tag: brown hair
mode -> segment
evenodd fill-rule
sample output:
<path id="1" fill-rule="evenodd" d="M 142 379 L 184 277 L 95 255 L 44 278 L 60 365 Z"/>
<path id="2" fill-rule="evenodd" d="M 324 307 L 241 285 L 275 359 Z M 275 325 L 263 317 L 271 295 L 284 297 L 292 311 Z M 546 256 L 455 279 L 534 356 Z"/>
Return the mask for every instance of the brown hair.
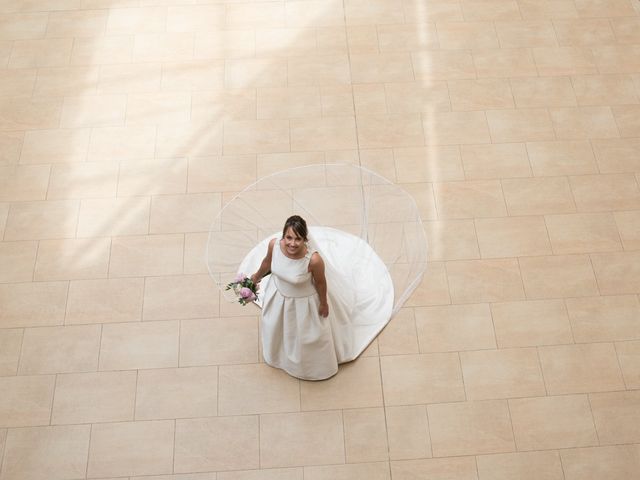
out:
<path id="1" fill-rule="evenodd" d="M 285 223 L 283 229 L 282 237 L 286 236 L 286 231 L 290 228 L 299 236 L 304 240 L 307 241 L 307 237 L 308 231 L 306 221 L 301 217 L 297 215 L 293 215 L 288 218 Z"/>

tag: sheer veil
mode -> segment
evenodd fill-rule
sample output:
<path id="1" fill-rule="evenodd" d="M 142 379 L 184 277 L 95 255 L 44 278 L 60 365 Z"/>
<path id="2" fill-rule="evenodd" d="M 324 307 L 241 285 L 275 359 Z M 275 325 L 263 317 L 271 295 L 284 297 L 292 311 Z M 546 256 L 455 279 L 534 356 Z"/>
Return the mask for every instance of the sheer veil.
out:
<path id="1" fill-rule="evenodd" d="M 226 204 L 212 224 L 207 245 L 207 263 L 210 274 L 229 301 L 236 301 L 235 295 L 223 289 L 240 271 L 248 275 L 256 271 L 271 238 L 280 237 L 283 223 L 290 215 L 297 214 L 305 218 L 309 227 L 309 248 L 318 252 L 324 260 L 330 294 L 338 301 L 352 310 L 358 309 L 366 299 L 382 295 L 389 299 L 389 318 L 399 310 L 419 283 L 427 266 L 427 244 L 420 216 L 414 200 L 406 191 L 377 174 L 365 168 L 349 164 L 317 164 L 285 170 L 262 178 L 242 191 Z"/>

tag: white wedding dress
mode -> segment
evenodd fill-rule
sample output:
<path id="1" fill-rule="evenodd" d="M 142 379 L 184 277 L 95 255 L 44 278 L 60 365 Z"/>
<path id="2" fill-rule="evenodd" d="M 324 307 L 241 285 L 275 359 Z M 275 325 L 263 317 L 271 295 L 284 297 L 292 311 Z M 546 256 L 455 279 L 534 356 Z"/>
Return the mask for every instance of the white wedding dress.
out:
<path id="1" fill-rule="evenodd" d="M 258 304 L 262 309 L 261 322 L 262 348 L 265 362 L 298 378 L 309 380 L 320 380 L 333 376 L 338 370 L 338 364 L 355 360 L 377 335 L 390 319 L 393 306 L 393 286 L 387 268 L 367 243 L 355 236 L 336 229 L 325 227 L 311 227 L 306 255 L 299 259 L 291 259 L 282 252 L 279 233 L 266 239 L 253 249 L 241 264 L 241 271 L 256 271 L 266 253 L 269 241 L 277 237 L 272 253 L 271 274 L 262 279 Z M 325 264 L 329 315 L 325 319 L 318 314 L 319 298 L 308 269 L 311 256 L 317 250 Z"/>

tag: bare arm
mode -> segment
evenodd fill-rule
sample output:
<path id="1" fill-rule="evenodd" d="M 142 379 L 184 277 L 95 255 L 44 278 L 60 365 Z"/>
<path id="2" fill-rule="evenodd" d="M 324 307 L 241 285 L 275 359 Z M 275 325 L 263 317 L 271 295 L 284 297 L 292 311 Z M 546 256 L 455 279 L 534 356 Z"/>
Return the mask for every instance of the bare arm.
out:
<path id="1" fill-rule="evenodd" d="M 309 269 L 312 274 L 314 284 L 319 296 L 320 301 L 319 310 L 319 314 L 324 317 L 328 317 L 327 288 L 324 263 L 319 254 L 314 253 L 311 258 L 309 266 Z"/>
<path id="2" fill-rule="evenodd" d="M 272 254 L 275 242 L 278 240 L 273 238 L 269 243 L 267 253 L 262 262 L 258 270 L 251 276 L 251 280 L 256 284 L 271 270 L 271 266 Z"/>

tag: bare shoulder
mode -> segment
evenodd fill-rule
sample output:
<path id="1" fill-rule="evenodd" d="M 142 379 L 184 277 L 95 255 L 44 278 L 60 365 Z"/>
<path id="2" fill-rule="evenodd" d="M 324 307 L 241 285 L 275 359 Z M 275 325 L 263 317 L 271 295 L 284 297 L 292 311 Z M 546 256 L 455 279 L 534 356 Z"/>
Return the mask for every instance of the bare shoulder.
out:
<path id="1" fill-rule="evenodd" d="M 274 239 L 271 239 L 268 245 L 268 250 L 271 251 L 272 251 L 275 244 L 278 239 L 276 238 L 272 238 Z"/>
<path id="2" fill-rule="evenodd" d="M 318 252 L 313 252 L 310 259 L 310 266 L 312 267 L 325 265 L 321 257 Z"/>

